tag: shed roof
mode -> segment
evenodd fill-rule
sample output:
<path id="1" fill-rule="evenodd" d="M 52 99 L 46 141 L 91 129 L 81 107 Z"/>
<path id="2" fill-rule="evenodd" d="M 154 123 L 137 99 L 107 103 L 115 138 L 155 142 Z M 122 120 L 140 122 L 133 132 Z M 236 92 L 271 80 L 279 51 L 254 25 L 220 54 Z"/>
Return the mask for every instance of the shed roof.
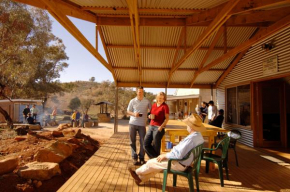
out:
<path id="1" fill-rule="evenodd" d="M 125 0 L 39 0 L 14 0 L 46 9 L 84 46 L 111 72 L 117 86 L 124 87 L 142 86 L 147 87 L 188 88 L 209 88 L 217 86 L 239 61 L 251 46 L 288 26 L 290 22 L 290 0 L 216 0 L 212 1 L 204 0 Z M 95 47 L 89 43 L 81 33 L 68 18 L 67 15 L 91 22 L 96 23 L 96 30 L 102 41 L 107 59 L 103 58 Z"/>
<path id="2" fill-rule="evenodd" d="M 103 101 L 101 102 L 100 102 L 96 104 L 93 105 L 102 105 L 105 104 L 112 105 L 114 104 L 107 101 Z"/>

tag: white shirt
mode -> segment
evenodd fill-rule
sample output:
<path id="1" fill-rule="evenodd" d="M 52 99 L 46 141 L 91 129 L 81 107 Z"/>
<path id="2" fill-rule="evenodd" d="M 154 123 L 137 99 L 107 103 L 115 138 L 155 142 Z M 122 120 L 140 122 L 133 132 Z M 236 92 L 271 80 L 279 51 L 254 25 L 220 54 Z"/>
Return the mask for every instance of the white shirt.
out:
<path id="1" fill-rule="evenodd" d="M 203 137 L 200 132 L 195 132 L 189 135 L 177 145 L 168 153 L 166 155 L 167 159 L 180 159 L 184 158 L 187 153 L 192 149 L 197 146 L 203 143 L 204 143 L 204 141 Z M 192 163 L 193 157 L 192 153 L 189 158 L 187 160 L 181 161 L 182 164 L 186 166 L 188 166 Z"/>
<path id="2" fill-rule="evenodd" d="M 208 108 L 208 119 L 211 120 L 211 119 L 216 117 L 217 115 L 217 107 L 215 106 L 211 106 L 211 104 Z"/>

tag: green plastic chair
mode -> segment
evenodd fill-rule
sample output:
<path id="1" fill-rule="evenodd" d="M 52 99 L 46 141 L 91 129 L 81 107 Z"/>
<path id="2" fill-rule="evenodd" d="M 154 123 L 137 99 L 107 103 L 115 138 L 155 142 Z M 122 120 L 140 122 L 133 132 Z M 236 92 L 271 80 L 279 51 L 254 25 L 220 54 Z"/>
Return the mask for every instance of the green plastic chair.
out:
<path id="1" fill-rule="evenodd" d="M 226 172 L 226 176 L 229 181 L 228 171 L 227 158 L 227 153 L 230 141 L 230 137 L 225 137 L 224 139 L 219 142 L 215 148 L 204 148 L 202 149 L 201 160 L 205 160 L 206 162 L 206 173 L 208 173 L 209 169 L 209 163 L 211 162 L 217 164 L 219 169 L 219 175 L 222 188 L 223 186 L 224 188 L 223 171 L 223 165 L 225 168 Z M 222 155 L 220 156 L 221 155 L 212 154 L 213 151 L 217 151 L 218 149 L 222 150 Z M 205 153 L 205 151 L 210 151 L 209 153 Z"/>
<path id="2" fill-rule="evenodd" d="M 188 153 L 183 159 L 169 159 L 168 164 L 168 168 L 163 171 L 164 175 L 163 180 L 163 184 L 162 191 L 164 192 L 166 188 L 167 178 L 168 174 L 171 173 L 173 174 L 173 186 L 176 187 L 177 175 L 180 175 L 185 177 L 189 180 L 188 181 L 190 192 L 194 192 L 194 187 L 192 173 L 195 172 L 195 179 L 197 191 L 199 191 L 199 183 L 198 178 L 200 167 L 200 161 L 203 144 L 197 146 L 190 151 Z M 193 160 L 190 166 L 184 171 L 180 171 L 172 170 L 171 167 L 171 162 L 174 161 L 183 161 L 189 158 L 191 153 L 193 154 Z"/>

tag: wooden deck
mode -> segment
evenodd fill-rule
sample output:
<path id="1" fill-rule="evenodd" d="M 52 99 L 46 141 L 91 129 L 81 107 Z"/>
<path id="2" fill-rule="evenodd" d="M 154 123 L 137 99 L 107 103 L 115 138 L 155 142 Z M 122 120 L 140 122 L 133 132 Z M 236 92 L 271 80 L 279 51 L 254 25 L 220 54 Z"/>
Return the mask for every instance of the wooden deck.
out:
<path id="1" fill-rule="evenodd" d="M 159 173 L 147 183 L 140 186 L 136 186 L 127 169 L 132 163 L 130 152 L 128 133 L 116 133 L 72 176 L 58 191 L 65 191 L 69 192 L 76 191 L 120 191 L 143 192 L 162 191 L 162 186 L 163 174 Z M 263 153 L 243 145 L 238 145 L 237 149 L 239 161 L 239 167 L 236 167 L 233 150 L 229 150 L 229 168 L 230 180 L 225 180 L 225 187 L 220 187 L 218 173 L 217 169 L 213 172 L 206 174 L 204 170 L 205 166 L 203 161 L 200 176 L 200 191 L 259 191 L 269 191 L 290 192 L 290 166 L 277 164 L 261 157 L 261 155 L 267 155 Z M 187 180 L 182 177 L 178 177 L 177 187 L 172 187 L 172 176 L 168 176 L 167 190 L 171 192 L 188 191 Z"/>

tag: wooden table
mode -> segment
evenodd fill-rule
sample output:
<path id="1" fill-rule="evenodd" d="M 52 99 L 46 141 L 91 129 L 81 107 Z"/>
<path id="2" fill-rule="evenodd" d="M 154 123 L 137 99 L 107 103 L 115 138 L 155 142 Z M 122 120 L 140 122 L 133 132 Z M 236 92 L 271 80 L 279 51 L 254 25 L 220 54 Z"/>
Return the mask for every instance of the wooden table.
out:
<path id="1" fill-rule="evenodd" d="M 175 139 L 177 135 L 179 138 L 179 142 L 182 136 L 186 136 L 188 135 L 188 131 L 186 129 L 186 124 L 181 121 L 177 120 L 169 120 L 166 126 L 165 130 L 165 134 L 168 134 L 170 138 L 170 142 L 175 143 Z M 206 131 L 201 133 L 204 137 L 208 137 L 208 143 L 209 149 L 214 142 L 214 139 L 218 132 L 229 132 L 229 130 L 228 130 L 214 126 L 207 124 L 203 123 L 203 124 L 206 128 Z M 166 151 L 165 150 L 165 136 L 162 138 L 161 147 L 162 152 Z M 214 164 L 211 164 L 211 170 L 215 169 L 214 168 Z"/>

